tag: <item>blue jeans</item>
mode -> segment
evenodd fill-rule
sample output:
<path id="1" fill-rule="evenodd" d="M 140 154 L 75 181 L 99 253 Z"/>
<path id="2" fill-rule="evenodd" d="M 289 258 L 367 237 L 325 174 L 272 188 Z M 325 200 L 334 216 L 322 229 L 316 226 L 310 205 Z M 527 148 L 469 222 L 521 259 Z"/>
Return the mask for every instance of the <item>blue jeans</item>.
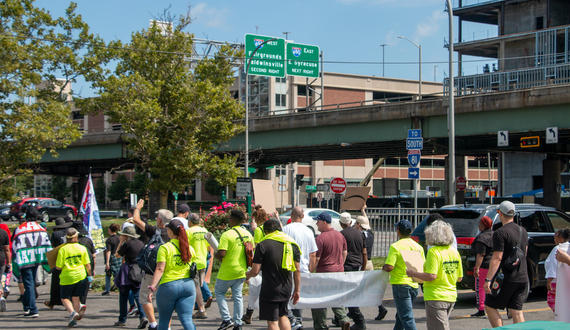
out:
<path id="1" fill-rule="evenodd" d="M 177 280 L 161 284 L 160 285 L 156 294 L 156 299 L 159 316 L 158 325 L 158 330 L 167 330 L 174 310 L 176 309 L 179 320 L 185 330 L 196 330 L 192 320 L 193 305 L 194 305 L 196 296 L 195 285 L 193 279 L 187 278 Z"/>
<path id="2" fill-rule="evenodd" d="M 139 314 L 139 319 L 143 320 L 142 319 L 146 317 L 144 310 L 141 305 L 139 299 L 139 293 L 140 289 L 138 289 L 131 285 L 127 285 L 123 287 L 123 291 L 120 291 L 119 304 L 120 304 L 119 309 L 120 313 L 119 318 L 119 322 L 126 323 L 127 317 L 127 300 L 129 300 L 129 296 L 132 294 L 138 308 Z"/>
<path id="3" fill-rule="evenodd" d="M 234 325 L 242 325 L 243 302 L 242 295 L 242 291 L 243 285 L 245 278 L 238 279 L 226 281 L 218 278 L 215 285 L 215 293 L 216 299 L 220 313 L 223 321 L 229 321 L 232 319 L 229 312 L 229 308 L 225 298 L 225 294 L 230 287 L 232 292 L 233 306 L 233 321 Z"/>
<path id="4" fill-rule="evenodd" d="M 418 294 L 418 289 L 412 287 L 408 285 L 392 285 L 393 297 L 397 308 L 396 321 L 394 328 L 394 330 L 415 330 L 417 329 L 413 313 L 413 302 L 416 298 Z"/>
<path id="5" fill-rule="evenodd" d="M 103 291 L 108 292 L 109 292 L 111 287 L 111 277 L 110 277 L 106 275 L 105 278 L 105 290 Z"/>
<path id="6" fill-rule="evenodd" d="M 38 309 L 36 305 L 35 290 L 35 282 L 38 266 L 35 266 L 27 268 L 19 269 L 23 281 L 24 289 L 25 289 L 22 302 L 24 311 L 27 312 L 29 311 L 32 314 L 38 313 Z"/>

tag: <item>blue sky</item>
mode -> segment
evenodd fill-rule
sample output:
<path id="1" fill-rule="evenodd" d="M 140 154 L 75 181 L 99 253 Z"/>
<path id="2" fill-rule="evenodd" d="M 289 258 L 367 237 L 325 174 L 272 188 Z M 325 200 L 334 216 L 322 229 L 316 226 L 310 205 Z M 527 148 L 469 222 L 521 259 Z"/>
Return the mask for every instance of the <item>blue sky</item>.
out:
<path id="1" fill-rule="evenodd" d="M 285 38 L 284 32 L 289 32 L 289 39 L 299 43 L 317 45 L 324 53 L 324 71 L 382 76 L 382 44 L 388 44 L 385 48 L 385 76 L 406 79 L 418 79 L 418 47 L 396 36 L 402 35 L 421 45 L 423 58 L 422 77 L 424 81 L 434 81 L 434 66 L 436 66 L 436 80 L 440 82 L 448 71 L 448 51 L 443 46 L 448 34 L 448 21 L 444 0 L 306 0 L 272 1 L 250 0 L 246 1 L 226 0 L 193 2 L 173 0 L 169 2 L 144 0 L 77 0 L 77 11 L 90 26 L 92 31 L 108 41 L 116 38 L 128 43 L 132 32 L 147 28 L 150 20 L 160 14 L 170 5 L 171 14 L 185 13 L 189 6 L 193 22 L 186 31 L 195 34 L 196 38 L 243 43 L 245 33 L 257 34 Z M 61 16 L 70 2 L 62 0 L 36 0 L 36 6 L 46 8 L 55 16 Z M 464 35 L 480 37 L 496 33 L 496 27 L 479 25 L 464 25 Z M 464 63 L 464 74 L 482 73 L 482 67 L 487 62 Z M 354 64 L 341 62 L 377 62 L 374 64 Z M 463 0 L 469 2 L 481 0 Z"/>

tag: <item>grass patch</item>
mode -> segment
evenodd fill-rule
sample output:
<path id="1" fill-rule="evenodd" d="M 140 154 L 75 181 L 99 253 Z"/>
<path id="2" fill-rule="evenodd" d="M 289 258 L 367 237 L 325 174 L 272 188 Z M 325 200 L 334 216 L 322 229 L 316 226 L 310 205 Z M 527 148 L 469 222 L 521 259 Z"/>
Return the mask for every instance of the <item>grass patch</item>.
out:
<path id="1" fill-rule="evenodd" d="M 380 270 L 385 263 L 386 259 L 386 257 L 372 257 L 371 260 L 373 264 L 375 270 Z"/>

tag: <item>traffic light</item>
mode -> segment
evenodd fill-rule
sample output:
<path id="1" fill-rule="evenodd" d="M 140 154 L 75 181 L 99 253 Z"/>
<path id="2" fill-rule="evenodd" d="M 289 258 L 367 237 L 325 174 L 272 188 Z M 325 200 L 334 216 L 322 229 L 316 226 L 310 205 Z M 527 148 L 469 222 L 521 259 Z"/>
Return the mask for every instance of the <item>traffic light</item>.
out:
<path id="1" fill-rule="evenodd" d="M 520 140 L 520 144 L 521 148 L 525 148 L 538 147 L 540 146 L 540 140 L 539 136 L 533 136 L 529 137 L 522 137 Z"/>
<path id="2" fill-rule="evenodd" d="M 304 174 L 296 174 L 296 185 L 297 187 L 301 187 L 302 186 L 304 182 L 301 180 L 304 178 Z"/>

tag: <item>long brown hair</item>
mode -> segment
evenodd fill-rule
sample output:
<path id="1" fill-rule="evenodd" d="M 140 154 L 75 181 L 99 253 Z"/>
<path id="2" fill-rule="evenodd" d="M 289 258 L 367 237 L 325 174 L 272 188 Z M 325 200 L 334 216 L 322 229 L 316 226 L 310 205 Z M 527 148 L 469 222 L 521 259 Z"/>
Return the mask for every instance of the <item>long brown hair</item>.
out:
<path id="1" fill-rule="evenodd" d="M 264 224 L 267 219 L 267 215 L 266 211 L 261 207 L 263 206 L 259 204 L 255 206 L 255 210 L 252 214 L 252 216 L 258 226 L 260 226 Z"/>
<path id="2" fill-rule="evenodd" d="M 178 220 L 171 220 L 167 227 L 177 236 L 179 242 L 182 262 L 188 263 L 191 259 L 191 255 L 189 247 L 188 239 L 183 224 Z"/>

